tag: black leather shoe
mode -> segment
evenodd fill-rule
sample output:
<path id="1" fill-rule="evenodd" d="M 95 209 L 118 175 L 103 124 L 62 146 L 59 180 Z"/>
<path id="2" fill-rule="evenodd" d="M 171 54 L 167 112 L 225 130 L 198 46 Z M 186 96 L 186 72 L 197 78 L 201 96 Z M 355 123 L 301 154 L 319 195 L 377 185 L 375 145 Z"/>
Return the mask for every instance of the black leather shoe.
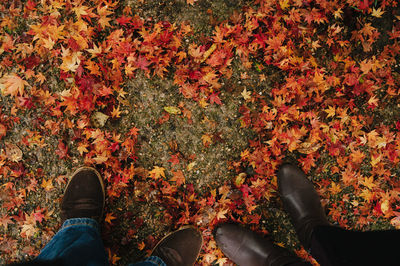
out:
<path id="1" fill-rule="evenodd" d="M 252 231 L 235 224 L 223 224 L 218 226 L 215 232 L 215 238 L 218 246 L 227 257 L 239 266 L 280 266 L 298 262 L 302 262 L 301 259 L 292 254 L 288 251 L 280 246 L 274 245 L 271 241 Z"/>
<path id="2" fill-rule="evenodd" d="M 105 200 L 104 183 L 98 171 L 91 167 L 79 167 L 73 174 L 64 193 L 61 205 L 61 218 L 63 223 L 66 219 L 75 218 L 91 218 L 100 222 L 103 212 Z"/>
<path id="3" fill-rule="evenodd" d="M 203 242 L 201 233 L 198 230 L 191 226 L 187 226 L 169 234 L 162 239 L 155 247 L 151 255 L 156 256 L 160 258 L 169 266 L 192 266 L 196 261 L 200 251 Z"/>
<path id="4" fill-rule="evenodd" d="M 285 163 L 280 166 L 277 174 L 278 176 L 278 189 L 280 193 L 284 208 L 289 215 L 297 233 L 299 239 L 301 243 L 306 249 L 310 249 L 311 236 L 315 226 L 324 225 L 330 225 L 327 219 L 324 211 L 321 205 L 319 196 L 314 187 L 311 181 L 308 180 L 304 172 L 296 166 L 289 163 Z"/>

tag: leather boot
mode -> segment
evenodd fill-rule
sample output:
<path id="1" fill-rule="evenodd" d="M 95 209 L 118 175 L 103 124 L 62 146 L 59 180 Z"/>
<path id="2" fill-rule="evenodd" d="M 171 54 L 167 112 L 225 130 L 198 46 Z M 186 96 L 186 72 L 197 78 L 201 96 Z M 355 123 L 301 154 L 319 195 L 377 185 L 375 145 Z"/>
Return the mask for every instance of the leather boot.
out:
<path id="1" fill-rule="evenodd" d="M 160 258 L 169 266 L 192 266 L 196 261 L 200 251 L 203 242 L 201 233 L 198 230 L 191 226 L 187 226 L 169 234 L 162 239 L 155 247 L 152 252 L 151 256 L 156 256 Z"/>
<path id="2" fill-rule="evenodd" d="M 215 232 L 215 238 L 218 246 L 227 257 L 239 266 L 280 266 L 298 262 L 302 262 L 301 259 L 292 254 L 282 247 L 275 245 L 271 241 L 252 231 L 236 224 L 230 224 L 226 223 L 218 226 Z"/>
<path id="3" fill-rule="evenodd" d="M 105 194 L 103 181 L 98 171 L 91 167 L 79 167 L 72 175 L 64 193 L 61 205 L 61 218 L 63 223 L 66 219 L 75 218 L 91 218 L 97 220 L 99 223 L 102 216 L 105 202 Z"/>
<path id="4" fill-rule="evenodd" d="M 280 166 L 277 174 L 278 178 L 278 188 L 284 208 L 289 215 L 294 226 L 301 244 L 307 249 L 309 249 L 313 230 L 316 226 L 323 225 L 330 225 L 327 219 L 324 211 L 321 205 L 319 196 L 314 187 L 311 181 L 308 180 L 304 172 L 296 166 L 289 163 L 285 163 Z"/>

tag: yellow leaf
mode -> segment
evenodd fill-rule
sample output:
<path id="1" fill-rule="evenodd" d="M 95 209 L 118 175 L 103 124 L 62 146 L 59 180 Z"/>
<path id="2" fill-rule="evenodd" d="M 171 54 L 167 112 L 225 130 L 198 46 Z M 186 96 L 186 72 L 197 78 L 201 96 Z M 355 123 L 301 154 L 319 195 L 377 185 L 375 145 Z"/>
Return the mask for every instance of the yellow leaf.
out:
<path id="1" fill-rule="evenodd" d="M 376 185 L 375 183 L 374 185 L 374 180 L 373 176 L 368 177 L 370 178 L 366 177 L 365 176 L 364 181 L 361 182 L 362 184 L 370 189 L 373 189 Z"/>
<path id="2" fill-rule="evenodd" d="M 389 210 L 390 205 L 388 200 L 383 200 L 383 202 L 381 204 L 381 209 L 384 214 L 386 214 Z"/>
<path id="3" fill-rule="evenodd" d="M 114 105 L 113 107 L 113 111 L 111 113 L 112 117 L 115 118 L 120 118 L 121 111 L 119 109 L 120 106 L 116 107 L 118 108 L 116 110 Z"/>
<path id="4" fill-rule="evenodd" d="M 13 73 L 14 74 L 11 74 L 7 75 L 0 79 L 0 88 L 4 95 L 9 95 L 16 96 L 18 95 L 22 96 L 24 92 L 24 86 L 29 84 L 28 83 L 17 75 Z"/>
<path id="5" fill-rule="evenodd" d="M 247 177 L 246 173 L 241 173 L 236 177 L 235 181 L 235 185 L 238 187 L 240 187 L 244 182 L 246 179 L 246 175 Z"/>
<path id="6" fill-rule="evenodd" d="M 400 229 L 400 216 L 396 216 L 398 217 L 393 218 L 390 222 L 392 226 L 393 226 L 397 229 Z"/>
<path id="7" fill-rule="evenodd" d="M 205 108 L 209 105 L 204 98 L 203 98 L 199 100 L 199 105 L 203 108 Z"/>
<path id="8" fill-rule="evenodd" d="M 93 157 L 93 162 L 94 160 L 96 164 L 100 164 L 103 163 L 108 160 L 108 157 L 104 156 L 104 154 L 100 155 L 97 155 L 94 159 Z"/>
<path id="9" fill-rule="evenodd" d="M 212 143 L 211 136 L 208 134 L 203 134 L 201 138 L 204 146 L 207 147 Z"/>
<path id="10" fill-rule="evenodd" d="M 220 210 L 217 214 L 217 216 L 216 216 L 218 220 L 223 219 L 227 218 L 226 217 L 225 215 L 228 211 L 228 209 L 224 209 L 226 210 Z"/>
<path id="11" fill-rule="evenodd" d="M 288 6 L 289 8 L 289 0 L 282 0 L 284 1 L 279 1 L 280 6 L 282 10 L 285 10 Z"/>
<path id="12" fill-rule="evenodd" d="M 165 168 L 156 166 L 155 165 L 154 169 L 149 172 L 149 176 L 154 179 L 159 179 L 161 176 L 165 178 L 165 172 L 164 174 Z"/>
<path id="13" fill-rule="evenodd" d="M 251 99 L 251 92 L 249 91 L 247 91 L 246 87 L 242 92 L 241 94 L 244 99 L 246 100 Z"/>
<path id="14" fill-rule="evenodd" d="M 189 163 L 187 167 L 187 171 L 191 171 L 193 168 L 197 163 L 196 162 L 193 162 Z"/>
<path id="15" fill-rule="evenodd" d="M 79 57 L 81 56 L 81 52 L 71 52 L 70 48 L 66 49 L 63 46 L 62 48 L 62 59 L 63 61 L 61 65 L 60 64 L 60 69 L 66 72 L 71 71 L 71 72 L 75 72 L 79 66 L 81 61 Z"/>
<path id="16" fill-rule="evenodd" d="M 88 144 L 84 143 L 79 143 L 77 150 L 78 150 L 81 156 L 84 152 L 86 153 L 89 151 L 87 150 Z"/>
<path id="17" fill-rule="evenodd" d="M 204 53 L 202 61 L 203 62 L 216 50 L 217 46 L 215 43 L 213 44 L 212 44 L 210 48 Z"/>
<path id="18" fill-rule="evenodd" d="M 44 188 L 46 192 L 47 192 L 53 189 L 54 187 L 52 183 L 52 179 L 47 180 L 47 182 L 44 178 L 41 185 L 41 187 L 43 187 Z"/>
<path id="19" fill-rule="evenodd" d="M 376 9 L 374 8 L 373 7 L 371 15 L 378 18 L 382 18 L 381 17 L 385 11 L 382 11 L 381 8 Z"/>
<path id="20" fill-rule="evenodd" d="M 34 225 L 30 224 L 23 224 L 22 228 L 21 229 L 21 235 L 27 237 L 25 238 L 29 238 L 35 235 L 35 234 L 38 230 Z"/>
<path id="21" fill-rule="evenodd" d="M 171 106 L 166 106 L 168 107 L 164 107 L 164 110 L 169 113 L 172 114 L 181 114 L 181 110 L 177 107 Z"/>
<path id="22" fill-rule="evenodd" d="M 329 106 L 328 109 L 323 110 L 328 114 L 327 117 L 331 117 L 335 116 L 335 107 L 331 106 Z"/>

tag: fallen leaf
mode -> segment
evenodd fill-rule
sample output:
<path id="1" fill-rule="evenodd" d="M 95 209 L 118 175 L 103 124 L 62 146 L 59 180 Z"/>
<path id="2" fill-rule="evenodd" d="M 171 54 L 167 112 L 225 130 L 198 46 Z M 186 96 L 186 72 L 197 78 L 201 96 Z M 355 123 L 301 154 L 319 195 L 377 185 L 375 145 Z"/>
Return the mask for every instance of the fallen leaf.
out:
<path id="1" fill-rule="evenodd" d="M 28 83 L 17 75 L 13 73 L 14 74 L 9 74 L 0 79 L 0 88 L 3 94 L 6 95 L 18 96 L 17 95 L 23 96 L 24 92 L 24 87 L 28 85 Z"/>
<path id="2" fill-rule="evenodd" d="M 171 106 L 167 106 L 163 108 L 165 109 L 164 110 L 170 114 L 181 114 L 181 110 L 177 107 Z"/>
<path id="3" fill-rule="evenodd" d="M 21 150 L 17 145 L 10 143 L 5 143 L 6 149 L 6 155 L 8 159 L 14 162 L 18 162 L 22 160 L 23 154 Z"/>

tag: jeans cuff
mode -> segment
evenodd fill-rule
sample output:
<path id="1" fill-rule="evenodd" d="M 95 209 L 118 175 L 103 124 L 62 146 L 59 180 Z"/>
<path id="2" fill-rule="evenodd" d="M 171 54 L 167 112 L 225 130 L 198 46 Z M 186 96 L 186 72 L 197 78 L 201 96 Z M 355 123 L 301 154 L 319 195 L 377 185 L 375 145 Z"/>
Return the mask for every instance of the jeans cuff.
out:
<path id="1" fill-rule="evenodd" d="M 163 260 L 159 257 L 155 256 L 151 256 L 147 258 L 146 257 L 145 262 L 150 262 L 156 264 L 154 265 L 163 266 L 167 266 Z"/>
<path id="2" fill-rule="evenodd" d="M 101 230 L 100 229 L 98 222 L 96 220 L 89 218 L 69 218 L 71 219 L 67 219 L 63 224 L 60 229 L 60 231 L 66 228 L 73 226 L 87 226 L 92 228 L 96 230 L 97 231 Z"/>

